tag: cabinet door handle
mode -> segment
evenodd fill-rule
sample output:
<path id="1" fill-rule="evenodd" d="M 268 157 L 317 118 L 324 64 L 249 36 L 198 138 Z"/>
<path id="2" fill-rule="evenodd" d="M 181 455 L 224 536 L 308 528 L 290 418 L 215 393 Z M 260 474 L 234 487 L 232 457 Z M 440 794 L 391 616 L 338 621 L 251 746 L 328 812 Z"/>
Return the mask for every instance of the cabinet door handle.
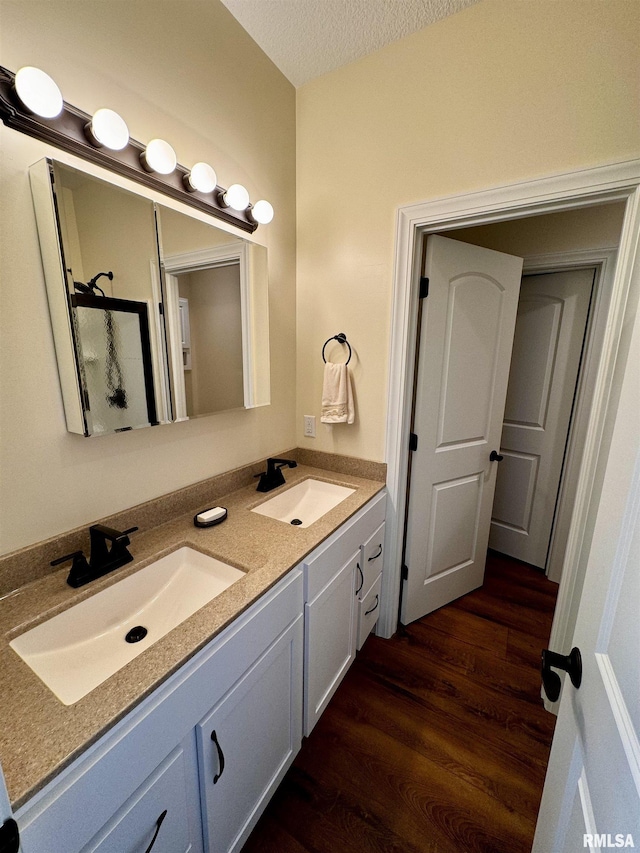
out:
<path id="1" fill-rule="evenodd" d="M 158 818 L 156 822 L 156 827 L 155 832 L 151 841 L 145 852 L 146 853 L 150 853 L 155 843 L 162 824 L 167 814 L 167 810 L 165 809 Z"/>
<path id="2" fill-rule="evenodd" d="M 369 563 L 370 562 L 378 558 L 382 553 L 382 545 L 380 542 L 378 552 L 374 555 L 368 558 Z"/>
<path id="3" fill-rule="evenodd" d="M 363 572 L 360 566 L 360 565 L 359 561 L 357 564 L 357 568 L 359 573 L 360 580 L 358 588 L 356 590 L 356 595 L 359 594 L 363 587 L 364 581 L 364 577 Z"/>
<path id="4" fill-rule="evenodd" d="M 376 594 L 375 603 L 369 610 L 365 611 L 365 615 L 367 615 L 371 613 L 376 610 L 379 604 L 379 596 L 377 595 Z"/>
<path id="5" fill-rule="evenodd" d="M 218 760 L 219 772 L 213 776 L 213 784 L 217 783 L 221 777 L 224 771 L 225 763 L 224 755 L 220 745 L 217 738 L 216 731 L 212 730 L 211 739 L 216 747 L 218 756 Z"/>
<path id="6" fill-rule="evenodd" d="M 9 818 L 4 821 L 0 827 L 0 849 L 1 853 L 19 853 L 20 845 L 20 835 L 18 825 L 14 818 Z"/>

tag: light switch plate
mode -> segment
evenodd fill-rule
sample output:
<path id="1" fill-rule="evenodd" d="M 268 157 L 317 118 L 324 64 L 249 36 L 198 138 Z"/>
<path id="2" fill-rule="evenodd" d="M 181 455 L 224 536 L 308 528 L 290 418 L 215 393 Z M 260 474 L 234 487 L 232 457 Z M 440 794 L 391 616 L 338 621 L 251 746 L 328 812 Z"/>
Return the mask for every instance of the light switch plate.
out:
<path id="1" fill-rule="evenodd" d="M 304 437 L 316 437 L 316 417 L 312 415 L 303 415 L 304 425 Z"/>

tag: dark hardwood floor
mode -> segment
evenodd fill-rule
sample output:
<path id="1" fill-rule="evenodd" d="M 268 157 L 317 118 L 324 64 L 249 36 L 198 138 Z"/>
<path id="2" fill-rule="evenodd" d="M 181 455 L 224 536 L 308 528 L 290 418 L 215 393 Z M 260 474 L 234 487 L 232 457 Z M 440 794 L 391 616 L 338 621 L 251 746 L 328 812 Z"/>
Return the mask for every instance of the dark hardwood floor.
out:
<path id="1" fill-rule="evenodd" d="M 549 638 L 557 586 L 529 566 L 490 552 L 483 587 L 413 624 L 389 641 L 371 635 L 250 837 L 242 853 L 491 853 L 528 853 L 531 847 L 555 719 L 543 709 L 540 697 L 539 657 Z"/>

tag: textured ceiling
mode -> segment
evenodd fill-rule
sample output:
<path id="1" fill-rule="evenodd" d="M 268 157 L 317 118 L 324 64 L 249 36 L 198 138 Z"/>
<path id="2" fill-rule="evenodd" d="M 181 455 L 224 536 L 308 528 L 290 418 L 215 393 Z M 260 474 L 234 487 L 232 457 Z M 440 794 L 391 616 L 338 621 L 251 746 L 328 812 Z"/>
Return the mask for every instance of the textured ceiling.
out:
<path id="1" fill-rule="evenodd" d="M 357 59 L 473 4 L 479 0 L 221 0 L 228 9 L 296 88 L 312 79 Z"/>

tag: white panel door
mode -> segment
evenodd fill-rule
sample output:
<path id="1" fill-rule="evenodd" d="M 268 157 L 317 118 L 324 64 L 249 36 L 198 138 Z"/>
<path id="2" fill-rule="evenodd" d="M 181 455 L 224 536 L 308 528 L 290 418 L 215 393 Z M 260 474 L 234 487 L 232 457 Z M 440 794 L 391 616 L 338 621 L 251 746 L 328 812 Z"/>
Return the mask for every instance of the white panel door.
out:
<path id="1" fill-rule="evenodd" d="M 573 853 L 584 850 L 640 847 L 640 621 L 638 617 L 640 586 L 640 317 L 639 313 L 629 355 L 593 535 L 573 642 L 583 653 L 583 682 L 578 690 L 565 680 L 534 842 L 533 853 Z"/>
<path id="2" fill-rule="evenodd" d="M 595 271 L 591 268 L 527 276 L 522 281 L 511 364 L 500 451 L 504 457 L 498 471 L 489 544 L 491 548 L 541 568 L 545 567 L 580 362 Z"/>
<path id="3" fill-rule="evenodd" d="M 405 563 L 409 568 L 403 591 L 401 622 L 408 623 L 482 585 L 495 484 L 497 463 L 490 461 L 491 451 L 499 448 L 523 259 L 438 236 L 429 236 L 427 243 L 425 273 L 429 278 L 429 294 L 423 305 L 415 402 L 414 431 L 418 436 L 418 446 L 412 457 Z"/>

